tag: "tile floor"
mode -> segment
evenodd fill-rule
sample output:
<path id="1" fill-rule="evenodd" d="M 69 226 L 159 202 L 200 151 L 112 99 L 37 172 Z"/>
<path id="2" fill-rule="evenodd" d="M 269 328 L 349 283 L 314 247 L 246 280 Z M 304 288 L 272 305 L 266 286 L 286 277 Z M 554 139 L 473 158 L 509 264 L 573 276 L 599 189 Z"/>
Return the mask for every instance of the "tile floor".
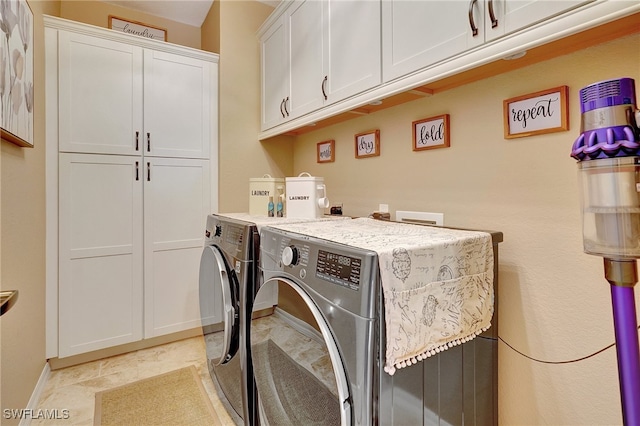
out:
<path id="1" fill-rule="evenodd" d="M 204 338 L 200 336 L 112 357 L 58 370 L 52 371 L 42 393 L 38 409 L 57 410 L 69 409 L 69 418 L 65 420 L 32 420 L 31 425 L 61 424 L 74 425 L 93 425 L 95 393 L 101 391 L 174 370 L 192 365 L 197 367 L 204 385 L 223 426 L 234 426 L 235 424 L 217 395 L 206 366 Z"/>

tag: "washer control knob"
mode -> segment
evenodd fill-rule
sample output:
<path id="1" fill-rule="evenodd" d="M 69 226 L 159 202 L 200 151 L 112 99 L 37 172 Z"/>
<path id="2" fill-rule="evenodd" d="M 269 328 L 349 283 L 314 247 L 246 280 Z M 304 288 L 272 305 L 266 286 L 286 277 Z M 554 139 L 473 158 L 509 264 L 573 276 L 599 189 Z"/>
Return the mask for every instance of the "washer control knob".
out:
<path id="1" fill-rule="evenodd" d="M 288 246 L 284 248 L 282 255 L 282 261 L 285 266 L 289 266 L 296 265 L 298 262 L 299 255 L 298 254 L 298 249 L 294 246 Z"/>

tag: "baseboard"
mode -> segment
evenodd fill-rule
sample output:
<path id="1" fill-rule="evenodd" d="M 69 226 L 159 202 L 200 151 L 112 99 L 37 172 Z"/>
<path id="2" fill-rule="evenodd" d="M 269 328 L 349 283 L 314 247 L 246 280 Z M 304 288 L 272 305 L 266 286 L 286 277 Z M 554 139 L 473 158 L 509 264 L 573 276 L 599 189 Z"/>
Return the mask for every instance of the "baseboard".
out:
<path id="1" fill-rule="evenodd" d="M 41 396 L 47 382 L 49 378 L 51 373 L 51 369 L 48 362 L 46 362 L 34 389 L 26 407 L 26 413 L 37 413 L 37 409 L 39 405 Z M 19 424 L 21 426 L 30 426 L 33 416 L 24 415 Z"/>
<path id="2" fill-rule="evenodd" d="M 48 361 L 52 370 L 56 370 L 84 363 L 143 349 L 202 335 L 202 328 L 199 327 L 182 331 L 125 344 L 62 358 L 50 358 Z"/>

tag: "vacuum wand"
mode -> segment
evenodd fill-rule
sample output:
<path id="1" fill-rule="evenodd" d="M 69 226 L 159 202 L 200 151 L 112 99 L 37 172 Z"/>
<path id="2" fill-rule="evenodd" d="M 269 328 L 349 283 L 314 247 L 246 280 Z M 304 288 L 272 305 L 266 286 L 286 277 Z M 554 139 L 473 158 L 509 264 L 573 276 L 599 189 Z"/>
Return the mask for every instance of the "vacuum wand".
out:
<path id="1" fill-rule="evenodd" d="M 578 161 L 581 190 L 584 253 L 604 257 L 605 278 L 611 284 L 611 293 L 623 419 L 625 426 L 640 425 L 640 351 L 634 292 L 634 287 L 638 279 L 636 261 L 640 256 L 640 130 L 637 125 L 640 120 L 636 106 L 634 79 L 622 78 L 592 84 L 580 90 L 582 119 L 580 135 L 573 145 L 571 156 Z"/>
<path id="2" fill-rule="evenodd" d="M 611 285 L 611 292 L 618 366 L 623 412 L 626 425 L 640 425 L 640 348 L 638 336 L 635 299 L 633 286 L 638 282 L 636 260 L 626 260 L 622 261 L 604 258 L 605 277 Z"/>

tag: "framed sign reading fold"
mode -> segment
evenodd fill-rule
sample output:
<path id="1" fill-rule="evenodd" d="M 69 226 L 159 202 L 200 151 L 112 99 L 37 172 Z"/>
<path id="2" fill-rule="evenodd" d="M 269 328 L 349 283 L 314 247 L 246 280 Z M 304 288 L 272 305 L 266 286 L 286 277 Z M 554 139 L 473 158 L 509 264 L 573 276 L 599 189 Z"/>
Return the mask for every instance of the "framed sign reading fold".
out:
<path id="1" fill-rule="evenodd" d="M 34 56 L 33 15 L 27 0 L 2 0 L 2 9 L 0 15 L 0 26 L 5 36 L 1 38 L 0 59 L 0 93 L 1 97 L 0 124 L 0 132 L 1 138 L 23 147 L 33 147 L 33 139 L 34 125 L 33 121 L 34 101 Z"/>
<path id="2" fill-rule="evenodd" d="M 437 116 L 419 120 L 412 123 L 413 143 L 413 151 L 450 147 L 450 118 L 448 114 L 443 115 Z"/>

